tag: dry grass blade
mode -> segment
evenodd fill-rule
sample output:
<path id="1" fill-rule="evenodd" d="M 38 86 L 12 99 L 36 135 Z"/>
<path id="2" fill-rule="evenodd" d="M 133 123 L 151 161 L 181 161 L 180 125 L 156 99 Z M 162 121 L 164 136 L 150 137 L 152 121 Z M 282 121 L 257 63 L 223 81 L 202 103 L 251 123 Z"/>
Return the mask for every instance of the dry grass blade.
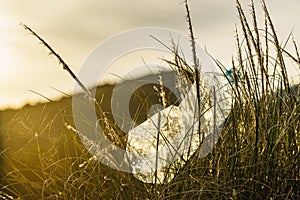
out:
<path id="1" fill-rule="evenodd" d="M 49 50 L 51 55 L 58 59 L 59 63 L 63 66 L 63 69 L 67 71 L 71 76 L 78 84 L 83 90 L 83 91 L 87 93 L 89 97 L 92 100 L 96 103 L 96 101 L 93 96 L 90 92 L 78 78 L 73 72 L 71 69 L 61 57 L 58 53 L 56 53 L 52 47 L 42 38 L 34 31 L 29 27 L 26 25 L 22 23 L 20 25 L 26 30 L 28 30 L 30 34 L 31 34 L 37 38 L 42 44 L 44 46 Z"/>
<path id="2" fill-rule="evenodd" d="M 198 113 L 195 113 L 195 117 L 196 115 L 200 116 L 201 105 L 200 98 L 201 100 L 200 91 L 200 76 L 201 66 L 199 65 L 199 61 L 197 57 L 196 50 L 195 36 L 194 35 L 192 21 L 190 13 L 190 9 L 188 4 L 188 0 L 185 0 L 186 15 L 187 13 L 186 19 L 188 23 L 188 27 L 190 34 L 191 43 L 194 66 L 194 74 L 196 86 L 196 93 L 197 101 Z M 199 131 L 199 135 L 200 147 L 202 142 L 203 142 L 201 138 L 204 138 L 204 133 L 201 134 Z M 192 160 L 197 156 L 198 152 L 198 150 L 197 150 L 194 155 L 196 156 L 192 156 Z M 201 130 L 201 124 L 199 121 L 198 126 L 198 130 Z"/>

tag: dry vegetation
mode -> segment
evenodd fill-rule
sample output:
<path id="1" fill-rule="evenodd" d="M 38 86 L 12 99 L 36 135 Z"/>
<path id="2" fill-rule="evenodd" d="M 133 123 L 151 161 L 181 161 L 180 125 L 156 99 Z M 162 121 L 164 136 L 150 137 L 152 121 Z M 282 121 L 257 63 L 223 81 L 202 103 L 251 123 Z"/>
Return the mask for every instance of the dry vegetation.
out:
<path id="1" fill-rule="evenodd" d="M 170 183 L 159 185 L 141 183 L 130 174 L 113 170 L 98 162 L 86 151 L 76 134 L 65 127 L 65 123 L 72 125 L 71 98 L 65 98 L 59 102 L 52 102 L 44 105 L 26 106 L 18 111 L 5 111 L 0 113 L 1 120 L 0 130 L 2 146 L 0 153 L 1 199 L 8 199 L 16 198 L 25 199 L 300 199 L 300 160 L 299 156 L 300 146 L 300 104 L 299 87 L 290 84 L 286 69 L 286 64 L 288 60 L 293 62 L 300 66 L 300 59 L 296 44 L 293 39 L 291 41 L 295 48 L 295 53 L 287 52 L 279 40 L 264 1 L 259 2 L 265 14 L 263 20 L 264 27 L 258 27 L 256 10 L 253 1 L 250 7 L 251 18 L 246 18 L 239 0 L 236 4 L 241 27 L 236 33 L 237 54 L 232 60 L 232 66 L 226 68 L 216 61 L 223 71 L 229 68 L 233 68 L 232 92 L 234 99 L 232 111 L 227 119 L 221 137 L 212 152 L 206 157 L 201 159 L 193 157 L 183 166 L 174 173 L 175 178 Z M 107 108 L 106 102 L 110 102 L 110 89 L 99 88 L 99 98 L 103 93 L 107 99 L 102 100 L 102 108 Z M 171 63 L 180 69 L 184 63 L 175 53 L 175 59 Z M 193 40 L 192 26 L 190 22 L 189 28 Z M 195 72 L 194 80 L 198 80 Z"/>

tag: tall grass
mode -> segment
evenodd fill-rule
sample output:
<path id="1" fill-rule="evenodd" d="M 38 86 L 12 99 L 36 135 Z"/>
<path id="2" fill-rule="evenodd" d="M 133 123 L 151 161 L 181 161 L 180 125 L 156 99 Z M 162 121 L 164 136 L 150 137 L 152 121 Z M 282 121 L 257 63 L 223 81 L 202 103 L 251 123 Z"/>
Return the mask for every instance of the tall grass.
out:
<path id="1" fill-rule="evenodd" d="M 295 40 L 287 41 L 294 43 L 295 53 L 287 52 L 285 45 L 280 43 L 273 23 L 264 1 L 259 2 L 264 14 L 263 23 L 265 27 L 258 27 L 258 18 L 254 3 L 251 0 L 250 11 L 251 17 L 247 18 L 241 3 L 237 0 L 236 6 L 241 28 L 236 30 L 236 44 L 237 54 L 232 59 L 232 66 L 223 66 L 220 62 L 216 61 L 219 67 L 225 72 L 229 67 L 233 69 L 232 80 L 229 81 L 234 99 L 231 112 L 226 121 L 221 137 L 211 153 L 205 158 L 192 157 L 184 166 L 172 171 L 174 178 L 167 184 L 146 184 L 139 181 L 130 174 L 117 171 L 106 167 L 98 162 L 86 151 L 74 132 L 70 110 L 61 107 L 61 112 L 57 114 L 59 120 L 63 120 L 57 126 L 60 134 L 52 138 L 51 132 L 54 128 L 47 123 L 45 129 L 50 134 L 45 138 L 51 142 L 50 148 L 44 148 L 40 142 L 43 132 L 38 132 L 29 126 L 28 132 L 36 133 L 35 137 L 11 157 L 0 151 L 0 155 L 8 167 L 0 171 L 2 176 L 0 197 L 7 199 L 20 197 L 20 199 L 300 199 L 300 160 L 299 156 L 300 144 L 300 98 L 298 85 L 291 85 L 287 72 L 287 61 L 291 61 L 300 66 L 300 59 Z M 174 61 L 167 61 L 183 74 L 187 62 L 174 51 Z M 28 163 L 20 158 L 23 152 L 34 148 L 30 155 L 37 157 L 38 163 Z M 186 1 L 187 15 L 192 43 L 192 48 L 195 41 L 188 6 Z M 43 43 L 56 57 L 60 58 L 46 42 L 39 37 Z M 196 69 L 192 81 L 200 81 Z M 112 124 L 107 126 L 111 132 L 116 132 Z M 196 51 L 192 50 L 195 56 L 194 65 L 197 66 Z M 66 69 L 70 69 L 63 60 L 59 59 Z M 17 114 L 14 122 L 9 123 L 12 128 L 17 121 Z M 68 125 L 66 132 L 65 121 Z M 35 32 L 27 27 L 31 33 Z M 190 75 L 184 75 L 190 79 Z M 55 142 L 50 140 L 56 138 Z"/>

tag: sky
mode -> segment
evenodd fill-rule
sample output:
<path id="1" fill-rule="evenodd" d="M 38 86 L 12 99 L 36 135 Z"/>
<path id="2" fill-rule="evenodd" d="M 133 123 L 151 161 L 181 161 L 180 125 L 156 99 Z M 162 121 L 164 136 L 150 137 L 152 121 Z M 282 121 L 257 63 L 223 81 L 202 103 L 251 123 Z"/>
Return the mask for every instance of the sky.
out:
<path id="1" fill-rule="evenodd" d="M 29 0 L 25 1 L 19 0 L 10 1 L 0 0 L 0 108 L 13 107 L 19 107 L 27 103 L 44 102 L 44 98 L 28 90 L 32 90 L 55 100 L 63 95 L 54 88 L 72 95 L 74 82 L 58 63 L 56 59 L 48 55 L 48 51 L 31 35 L 18 24 L 24 23 L 33 29 L 53 47 L 68 64 L 75 73 L 79 72 L 82 65 L 90 53 L 97 45 L 113 35 L 136 28 L 145 27 L 158 27 L 172 29 L 187 34 L 187 25 L 185 19 L 185 10 L 181 0 L 155 0 L 151 1 L 147 0 L 98 0 L 80 1 L 82 0 L 46 1 Z M 235 44 L 234 31 L 238 20 L 234 0 L 189 0 L 197 43 L 206 48 L 213 57 L 219 60 L 225 65 L 230 67 L 231 58 L 235 53 Z M 300 0 L 268 0 L 267 4 L 281 41 L 285 41 L 292 29 L 296 40 L 300 41 L 300 11 Z M 293 67 L 290 67 L 291 75 L 296 79 L 298 74 L 293 71 Z M 246 11 L 249 1 L 244 1 Z"/>

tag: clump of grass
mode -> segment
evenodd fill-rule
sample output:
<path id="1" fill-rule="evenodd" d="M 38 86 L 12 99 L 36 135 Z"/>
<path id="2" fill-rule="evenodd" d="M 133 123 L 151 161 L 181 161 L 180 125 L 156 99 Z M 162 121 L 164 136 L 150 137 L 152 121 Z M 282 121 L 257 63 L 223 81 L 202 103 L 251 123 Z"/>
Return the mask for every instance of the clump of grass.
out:
<path id="1" fill-rule="evenodd" d="M 233 69 L 231 88 L 234 99 L 231 112 L 226 121 L 221 137 L 211 153 L 205 159 L 194 156 L 183 166 L 173 165 L 170 172 L 174 178 L 166 184 L 146 184 L 139 181 L 130 174 L 117 171 L 109 168 L 99 163 L 87 152 L 79 141 L 71 117 L 71 112 L 69 108 L 60 108 L 61 112 L 55 115 L 60 122 L 54 128 L 51 123 L 46 123 L 37 130 L 30 123 L 30 115 L 22 113 L 23 119 L 19 120 L 20 112 L 8 125 L 7 132 L 11 131 L 16 124 L 22 122 L 20 130 L 26 130 L 27 136 L 31 133 L 38 133 L 18 151 L 9 157 L 4 150 L 0 155 L 7 167 L 0 172 L 2 177 L 0 197 L 6 199 L 14 198 L 39 199 L 136 199 L 140 198 L 148 199 L 300 199 L 300 160 L 299 156 L 300 144 L 300 108 L 299 85 L 292 86 L 286 71 L 288 59 L 300 66 L 298 49 L 294 40 L 295 56 L 286 50 L 279 40 L 273 23 L 264 1 L 260 3 L 264 12 L 263 27 L 258 27 L 258 18 L 255 8 L 254 1 L 251 1 L 250 9 L 251 17 L 247 18 L 241 3 L 237 0 L 236 6 L 240 22 L 240 30 L 236 30 L 236 39 L 237 55 L 232 58 L 232 66 L 226 67 L 216 61 L 224 73 L 229 68 Z M 186 69 L 192 68 L 185 61 L 174 49 L 174 60 L 167 62 L 172 66 L 191 83 L 201 81 L 197 70 L 186 73 Z M 126 139 L 117 137 L 118 130 L 114 129 L 115 125 L 110 119 L 102 125 L 113 134 L 110 138 L 121 146 L 126 145 Z M 32 33 L 55 55 L 77 82 L 80 82 L 61 58 L 48 44 L 30 29 L 24 26 Z M 187 1 L 185 1 L 188 15 L 188 19 L 194 57 L 194 66 L 198 65 L 196 53 L 193 47 L 195 43 Z M 28 151 L 30 156 L 35 156 L 38 163 L 30 163 L 21 159 L 24 153 Z M 99 118 L 108 119 L 109 113 L 104 113 L 98 101 L 97 105 L 100 110 Z M 51 111 L 43 107 L 44 113 L 39 117 L 45 121 Z M 41 139 L 51 143 L 49 149 L 42 147 Z M 83 89 L 89 96 L 89 91 L 82 85 Z M 64 127 L 66 121 L 69 129 Z M 197 91 L 198 99 L 201 92 Z M 89 97 L 96 103 L 94 97 Z"/>
<path id="2" fill-rule="evenodd" d="M 229 198 L 236 199 L 299 199 L 299 189 L 300 185 L 299 178 L 300 173 L 299 166 L 299 151 L 300 145 L 299 124 L 299 86 L 290 84 L 286 68 L 286 60 L 291 60 L 300 65 L 299 61 L 297 46 L 295 45 L 296 56 L 293 56 L 285 50 L 285 46 L 281 46 L 266 6 L 264 1 L 260 2 L 264 13 L 264 28 L 259 28 L 257 24 L 257 14 L 252 0 L 250 10 L 252 19 L 247 19 L 240 2 L 236 2 L 240 21 L 242 38 L 236 30 L 237 50 L 237 57 L 232 59 L 233 78 L 232 91 L 234 98 L 234 104 L 225 126 L 221 137 L 213 152 L 203 159 L 197 159 L 190 163 L 178 172 L 176 178 L 162 189 L 160 198 L 170 198 L 193 199 L 199 198 L 218 199 L 225 199 Z M 225 72 L 226 68 L 218 62 L 220 68 Z"/>

